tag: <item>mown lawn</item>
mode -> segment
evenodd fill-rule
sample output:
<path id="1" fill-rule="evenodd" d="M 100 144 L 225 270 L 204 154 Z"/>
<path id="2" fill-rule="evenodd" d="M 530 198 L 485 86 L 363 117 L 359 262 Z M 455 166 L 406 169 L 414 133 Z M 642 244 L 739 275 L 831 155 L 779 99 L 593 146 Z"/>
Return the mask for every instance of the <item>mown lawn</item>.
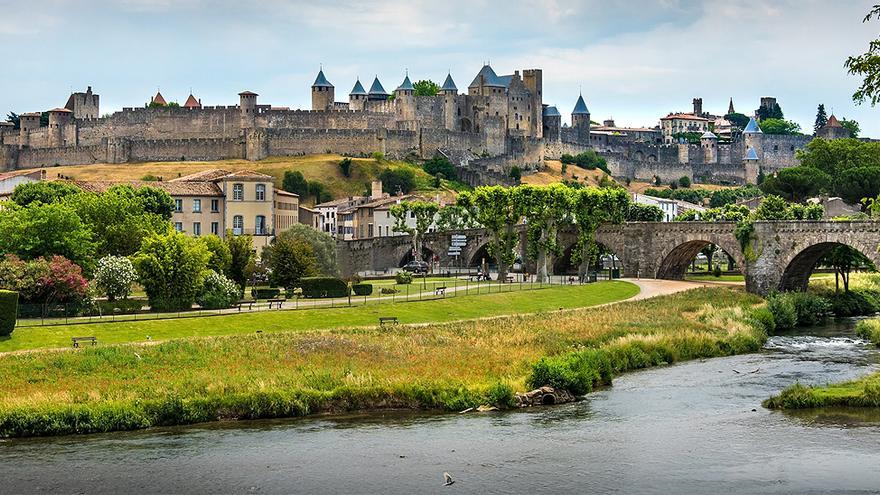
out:
<path id="1" fill-rule="evenodd" d="M 393 407 L 432 408 L 455 411 L 485 403 L 509 405 L 514 391 L 521 391 L 541 377 L 581 384 L 578 390 L 587 391 L 591 383 L 609 383 L 612 375 L 631 369 L 688 359 L 756 351 L 767 336 L 750 315 L 759 298 L 736 289 L 710 288 L 599 308 L 415 326 L 313 329 L 326 322 L 310 321 L 311 330 L 254 334 L 255 324 L 242 335 L 180 339 L 154 344 L 104 346 L 71 352 L 41 351 L 0 355 L 0 436 L 22 436 L 105 431 L 218 420 L 292 416 L 321 412 Z M 608 301 L 608 292 L 629 288 L 625 283 L 614 283 L 477 297 L 468 306 L 510 305 L 514 299 L 521 310 L 548 307 L 547 301 L 577 298 L 582 303 Z M 407 303 L 405 322 L 412 318 L 443 319 L 443 304 L 460 304 L 463 300 L 427 304 Z M 298 313 L 290 313 L 274 324 L 289 331 L 304 323 L 292 320 Z M 315 313 L 325 321 L 332 312 Z M 483 311 L 472 307 L 467 314 L 476 315 Z M 447 313 L 446 318 L 464 316 Z"/>
<path id="2" fill-rule="evenodd" d="M 254 312 L 220 316 L 192 317 L 173 319 L 16 328 L 11 337 L 0 340 L 0 352 L 30 349 L 71 347 L 71 336 L 96 336 L 100 345 L 161 340 L 176 338 L 241 334 L 253 334 L 258 330 L 265 333 L 376 325 L 380 316 L 397 316 L 401 323 L 418 323 L 437 322 L 511 314 L 531 313 L 566 308 L 586 307 L 626 299 L 638 294 L 638 287 L 628 282 L 612 281 L 578 286 L 556 286 L 542 289 L 475 295 L 457 295 L 438 300 L 391 303 L 384 301 L 371 305 L 353 307 Z M 516 288 L 515 284 L 506 288 Z"/>

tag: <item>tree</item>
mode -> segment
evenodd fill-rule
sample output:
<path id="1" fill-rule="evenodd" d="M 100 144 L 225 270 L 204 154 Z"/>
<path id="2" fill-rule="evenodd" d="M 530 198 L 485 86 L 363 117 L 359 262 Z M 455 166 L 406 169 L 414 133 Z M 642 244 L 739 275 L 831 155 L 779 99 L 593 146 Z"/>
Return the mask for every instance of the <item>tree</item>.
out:
<path id="1" fill-rule="evenodd" d="M 445 157 L 437 156 L 423 163 L 422 167 L 427 174 L 434 176 L 439 173 L 443 174 L 443 177 L 452 180 L 457 180 L 457 172 L 454 166 Z"/>
<path id="2" fill-rule="evenodd" d="M 402 201 L 401 203 L 394 205 L 390 208 L 390 214 L 395 219 L 394 231 L 409 234 L 411 238 L 413 254 L 416 261 L 422 261 L 423 238 L 434 221 L 437 214 L 440 208 L 436 203 L 423 201 Z M 416 224 L 412 226 L 407 224 L 407 218 L 414 218 Z"/>
<path id="3" fill-rule="evenodd" d="M 210 256 L 204 244 L 195 239 L 174 231 L 170 231 L 164 234 L 153 234 L 143 240 L 141 248 L 132 258 L 139 280 L 147 295 L 151 308 L 156 311 L 177 311 L 190 309 L 195 301 L 203 282 L 207 269 L 207 262 Z"/>
<path id="4" fill-rule="evenodd" d="M 803 166 L 807 166 L 819 169 L 834 177 L 849 168 L 869 166 L 880 166 L 880 143 L 874 142 L 864 142 L 852 139 L 838 139 L 834 140 L 814 139 L 807 144 L 805 148 L 797 153 L 797 157 Z"/>
<path id="5" fill-rule="evenodd" d="M 468 210 L 469 215 L 480 225 L 487 230 L 490 238 L 488 245 L 489 254 L 495 258 L 499 271 L 498 280 L 505 280 L 508 269 L 514 262 L 516 257 L 514 249 L 518 242 L 519 237 L 515 229 L 516 224 L 520 221 L 519 209 L 511 201 L 511 188 L 499 186 L 483 186 L 459 195 L 457 204 Z"/>
<path id="6" fill-rule="evenodd" d="M 307 197 L 309 194 L 308 182 L 300 171 L 292 170 L 288 170 L 284 172 L 282 183 L 282 188 L 284 191 L 296 194 L 303 198 Z"/>
<path id="7" fill-rule="evenodd" d="M 827 116 L 824 104 L 819 104 L 815 121 L 814 126 L 814 134 L 818 132 L 821 128 L 827 124 Z"/>
<path id="8" fill-rule="evenodd" d="M 853 204 L 858 204 L 864 198 L 876 198 L 880 192 L 880 167 L 874 166 L 868 167 L 858 167 L 845 170 L 835 178 L 833 187 L 834 193 L 848 203 Z"/>
<path id="9" fill-rule="evenodd" d="M 231 273 L 232 255 L 229 245 L 217 235 L 208 235 L 198 238 L 204 245 L 209 254 L 209 257 L 206 265 L 208 269 L 225 276 L 229 277 Z"/>
<path id="10" fill-rule="evenodd" d="M 380 173 L 379 178 L 382 182 L 383 191 L 393 195 L 402 194 L 406 194 L 412 191 L 415 187 L 415 174 L 411 169 L 401 167 L 399 168 L 387 168 Z"/>
<path id="11" fill-rule="evenodd" d="M 252 243 L 252 236 L 248 235 L 234 235 L 231 230 L 227 230 L 225 239 L 231 255 L 231 260 L 228 278 L 232 279 L 243 291 L 248 279 L 247 273 L 248 269 L 254 262 L 256 258 Z"/>
<path id="12" fill-rule="evenodd" d="M 691 186 L 691 180 L 690 178 L 686 176 L 682 176 L 678 181 L 678 185 L 682 187 L 683 188 L 690 188 Z"/>
<path id="13" fill-rule="evenodd" d="M 345 177 L 350 178 L 351 176 L 351 170 L 352 162 L 351 158 L 346 157 L 342 159 L 339 163 L 340 171 Z"/>
<path id="14" fill-rule="evenodd" d="M 816 168 L 800 166 L 780 170 L 776 175 L 766 178 L 760 187 L 765 193 L 781 196 L 788 201 L 801 202 L 820 193 L 830 191 L 832 179 L 828 174 Z"/>
<path id="15" fill-rule="evenodd" d="M 601 223 L 620 223 L 627 219 L 632 203 L 626 190 L 619 188 L 597 188 L 589 187 L 573 191 L 571 198 L 571 213 L 578 230 L 578 241 L 572 252 L 571 262 L 579 264 L 579 276 L 583 281 L 589 266 L 598 256 L 598 250 L 595 240 L 595 231 Z M 654 206 L 660 213 L 662 219 L 662 211 Z"/>
<path id="16" fill-rule="evenodd" d="M 159 216 L 166 220 L 171 220 L 175 207 L 175 203 L 172 197 L 165 191 L 159 188 L 150 186 L 144 186 L 134 190 L 135 196 L 140 202 L 145 212 L 154 214 Z"/>
<path id="17" fill-rule="evenodd" d="M 522 173 L 522 169 L 518 166 L 514 165 L 510 170 L 508 174 L 508 175 L 511 179 L 517 183 L 521 182 Z"/>
<path id="18" fill-rule="evenodd" d="M 436 225 L 438 231 L 462 230 L 465 229 L 474 228 L 478 225 L 471 216 L 468 210 L 457 204 L 452 204 L 440 208 L 436 217 Z"/>
<path id="19" fill-rule="evenodd" d="M 324 184 L 318 181 L 308 181 L 308 195 L 313 196 L 316 204 L 317 204 L 332 200 L 332 196 L 326 188 Z"/>
<path id="20" fill-rule="evenodd" d="M 271 249 L 264 253 L 263 262 L 270 270 L 270 284 L 291 290 L 299 285 L 300 280 L 305 277 L 317 276 L 318 272 L 318 262 L 311 245 L 303 239 L 285 237 L 277 239 Z"/>
<path id="21" fill-rule="evenodd" d="M 433 96 L 437 94 L 440 90 L 440 86 L 436 83 L 431 80 L 420 80 L 413 84 L 415 96 Z"/>
<path id="22" fill-rule="evenodd" d="M 739 113 L 733 113 L 727 114 L 724 118 L 740 129 L 743 129 L 747 126 L 750 119 L 749 117 L 743 114 Z"/>
<path id="23" fill-rule="evenodd" d="M 222 275 L 212 270 L 208 270 L 203 283 L 196 300 L 200 307 L 207 309 L 219 309 L 228 308 L 239 299 L 241 294 L 238 286 L 233 281 Z"/>
<path id="24" fill-rule="evenodd" d="M 767 118 L 760 121 L 759 126 L 762 131 L 766 134 L 775 135 L 795 135 L 800 134 L 801 128 L 799 124 L 779 118 Z"/>
<path id="25" fill-rule="evenodd" d="M 849 138 L 858 138 L 860 133 L 860 125 L 857 121 L 843 118 L 839 121 L 842 126 L 849 131 Z"/>
<path id="26" fill-rule="evenodd" d="M 774 195 L 767 195 L 753 214 L 756 220 L 789 220 L 793 217 L 788 204 L 782 197 Z"/>
<path id="27" fill-rule="evenodd" d="M 512 190 L 512 201 L 519 208 L 527 226 L 528 247 L 528 256 L 536 261 L 537 269 L 536 275 L 539 282 L 546 282 L 548 275 L 553 275 L 548 267 L 550 255 L 557 256 L 562 255 L 557 234 L 559 224 L 563 222 L 570 213 L 572 201 L 572 189 L 559 183 L 548 186 L 534 186 L 526 185 L 518 187 Z"/>
<path id="28" fill-rule="evenodd" d="M 15 130 L 20 130 L 20 117 L 17 113 L 11 112 L 9 112 L 7 116 L 7 122 L 8 122 L 12 123 L 14 127 L 12 128 Z"/>
<path id="29" fill-rule="evenodd" d="M 778 103 L 774 103 L 774 105 L 770 108 L 765 107 L 762 105 L 756 112 L 757 119 L 761 121 L 769 119 L 783 119 L 784 115 L 780 106 Z"/>
<path id="30" fill-rule="evenodd" d="M 626 211 L 626 221 L 639 222 L 658 222 L 663 220 L 664 216 L 663 210 L 655 205 L 649 205 L 631 202 Z"/>
<path id="31" fill-rule="evenodd" d="M 329 234 L 322 232 L 303 224 L 295 224 L 289 229 L 281 233 L 276 239 L 292 239 L 301 240 L 308 243 L 311 247 L 316 258 L 317 264 L 318 275 L 334 277 L 338 275 L 338 271 L 336 246 L 336 242 Z M 264 250 L 271 250 L 274 246 L 267 246 Z"/>
<path id="32" fill-rule="evenodd" d="M 92 231 L 80 218 L 72 207 L 62 203 L 44 204 L 40 202 L 34 202 L 25 207 L 20 207 L 14 204 L 4 206 L 0 211 L 0 252 L 14 254 L 26 260 L 57 255 L 62 256 L 83 267 L 87 267 L 87 272 L 93 267 L 95 248 Z"/>
<path id="33" fill-rule="evenodd" d="M 849 287 L 850 273 L 855 268 L 868 268 L 873 269 L 873 263 L 864 255 L 860 251 L 845 245 L 836 245 L 830 249 L 828 253 L 817 263 L 820 265 L 831 266 L 835 272 L 835 292 L 839 291 L 840 280 L 843 280 L 844 292 L 849 292 Z"/>
<path id="34" fill-rule="evenodd" d="M 99 290 L 106 295 L 109 301 L 114 301 L 118 298 L 126 298 L 131 294 L 132 284 L 137 280 L 137 275 L 133 264 L 128 258 L 119 256 L 105 256 L 98 261 L 94 276 L 94 280 Z"/>
<path id="35" fill-rule="evenodd" d="M 32 203 L 39 202 L 46 204 L 56 203 L 70 196 L 78 193 L 82 191 L 80 188 L 65 182 L 57 181 L 41 181 L 20 184 L 16 186 L 10 198 L 13 202 L 21 206 L 27 206 Z"/>
<path id="36" fill-rule="evenodd" d="M 860 55 L 848 57 L 844 65 L 849 74 L 862 77 L 862 83 L 853 95 L 853 101 L 859 104 L 869 101 L 873 107 L 880 101 L 880 39 L 870 40 L 867 52 Z M 880 5 L 874 5 L 864 18 L 862 23 L 866 23 L 875 18 L 880 19 Z"/>

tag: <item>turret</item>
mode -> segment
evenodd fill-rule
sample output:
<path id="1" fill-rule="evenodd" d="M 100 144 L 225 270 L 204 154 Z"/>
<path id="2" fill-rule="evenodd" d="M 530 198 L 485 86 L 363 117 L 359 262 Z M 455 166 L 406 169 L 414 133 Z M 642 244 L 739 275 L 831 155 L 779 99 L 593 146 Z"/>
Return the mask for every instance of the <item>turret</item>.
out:
<path id="1" fill-rule="evenodd" d="M 322 68 L 318 74 L 315 81 L 312 86 L 312 110 L 322 111 L 327 110 L 332 110 L 334 105 L 335 97 L 335 90 L 333 85 L 325 78 Z"/>
<path id="2" fill-rule="evenodd" d="M 250 129 L 255 127 L 257 107 L 257 100 L 258 94 L 250 91 L 245 91 L 240 93 L 239 92 L 240 100 L 240 109 L 241 123 L 240 125 L 242 129 Z"/>
<path id="3" fill-rule="evenodd" d="M 38 129 L 40 127 L 41 113 L 37 112 L 32 113 L 27 113 L 19 115 L 20 129 L 19 147 L 26 147 L 30 145 L 29 135 L 30 131 Z"/>
<path id="4" fill-rule="evenodd" d="M 590 124 L 590 114 L 581 93 L 571 114 L 572 128 L 576 129 L 581 142 L 587 144 L 589 143 Z"/>
<path id="5" fill-rule="evenodd" d="M 714 133 L 707 131 L 702 135 L 700 140 L 704 158 L 704 163 L 718 163 L 717 137 Z"/>
<path id="6" fill-rule="evenodd" d="M 459 117 L 458 112 L 457 98 L 458 90 L 451 76 L 451 73 L 448 73 L 447 77 L 440 89 L 440 93 L 444 98 L 444 120 L 445 128 L 449 130 L 456 130 Z"/>
<path id="7" fill-rule="evenodd" d="M 701 116 L 703 115 L 702 104 L 702 98 L 695 98 L 692 100 L 693 108 L 693 114 L 696 116 Z"/>
<path id="8" fill-rule="evenodd" d="M 561 119 L 562 117 L 556 106 L 544 106 L 542 110 L 542 132 L 543 138 L 549 141 L 557 141 L 561 140 Z"/>
<path id="9" fill-rule="evenodd" d="M 395 89 L 395 101 L 397 120 L 406 121 L 410 121 L 415 120 L 415 103 L 414 88 L 407 74 L 404 80 L 399 87 Z"/>
<path id="10" fill-rule="evenodd" d="M 763 133 L 754 117 L 751 117 L 749 122 L 742 134 L 744 146 L 746 150 L 751 149 L 755 154 L 758 160 L 763 157 Z"/>
<path id="11" fill-rule="evenodd" d="M 352 90 L 349 95 L 349 110 L 355 110 L 360 111 L 364 110 L 364 103 L 367 97 L 367 93 L 358 78 Z"/>
<path id="12" fill-rule="evenodd" d="M 374 79 L 374 80 L 368 93 L 367 98 L 370 101 L 387 101 L 389 95 L 382 85 L 377 76 Z"/>
<path id="13" fill-rule="evenodd" d="M 48 147 L 61 147 L 65 145 L 65 129 L 73 113 L 72 111 L 65 108 L 56 108 L 48 111 L 49 126 L 48 143 Z"/>
<path id="14" fill-rule="evenodd" d="M 529 131 L 530 135 L 539 138 L 543 137 L 543 126 L 542 121 L 543 107 L 543 82 L 541 69 L 528 69 L 523 71 L 523 82 L 530 93 L 530 100 L 529 105 L 526 110 L 530 114 L 529 125 Z"/>

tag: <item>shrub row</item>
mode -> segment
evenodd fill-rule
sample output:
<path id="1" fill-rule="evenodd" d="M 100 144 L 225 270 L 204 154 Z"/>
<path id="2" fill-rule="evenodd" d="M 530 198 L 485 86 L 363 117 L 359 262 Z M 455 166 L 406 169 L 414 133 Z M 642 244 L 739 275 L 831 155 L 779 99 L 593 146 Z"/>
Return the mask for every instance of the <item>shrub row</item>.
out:
<path id="1" fill-rule="evenodd" d="M 18 305 L 18 292 L 5 290 L 0 290 L 0 336 L 7 336 L 12 333 L 16 325 Z"/>
<path id="2" fill-rule="evenodd" d="M 255 299 L 273 299 L 278 297 L 280 293 L 280 289 L 276 288 L 255 288 L 251 290 L 251 296 Z"/>
<path id="3" fill-rule="evenodd" d="M 767 308 L 773 316 L 775 328 L 781 330 L 794 328 L 796 326 L 811 326 L 823 322 L 825 318 L 833 313 L 832 304 L 823 296 L 807 292 L 772 293 L 767 300 Z"/>
<path id="4" fill-rule="evenodd" d="M 352 284 L 352 290 L 356 295 L 363 296 L 371 295 L 373 291 L 373 287 L 372 284 L 362 283 Z"/>
<path id="5" fill-rule="evenodd" d="M 349 287 L 347 283 L 339 278 L 331 277 L 306 277 L 301 280 L 302 295 L 306 298 L 323 298 L 344 297 L 349 295 Z"/>

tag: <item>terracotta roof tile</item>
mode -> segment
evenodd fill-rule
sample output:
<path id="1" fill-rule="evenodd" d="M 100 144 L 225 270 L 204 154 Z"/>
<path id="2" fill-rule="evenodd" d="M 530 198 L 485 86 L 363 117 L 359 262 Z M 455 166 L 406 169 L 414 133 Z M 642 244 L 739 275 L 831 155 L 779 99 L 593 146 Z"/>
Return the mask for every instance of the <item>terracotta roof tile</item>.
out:
<path id="1" fill-rule="evenodd" d="M 199 100 L 197 100 L 191 93 L 182 107 L 189 108 L 201 108 L 202 106 Z"/>
<path id="2" fill-rule="evenodd" d="M 69 183 L 71 183 L 88 192 L 103 193 L 113 186 L 126 184 L 136 188 L 148 186 L 155 187 L 164 190 L 173 196 L 224 196 L 219 187 L 214 182 L 189 182 L 143 181 L 138 180 L 124 181 L 94 181 L 74 180 Z"/>
<path id="3" fill-rule="evenodd" d="M 681 113 L 674 114 L 670 114 L 664 117 L 659 120 L 674 120 L 672 119 L 687 120 L 708 121 L 708 119 L 691 114 Z"/>
<path id="4" fill-rule="evenodd" d="M 157 91 L 157 94 L 152 98 L 151 103 L 155 103 L 161 105 L 167 105 L 167 103 L 163 96 L 160 94 L 162 93 Z"/>

